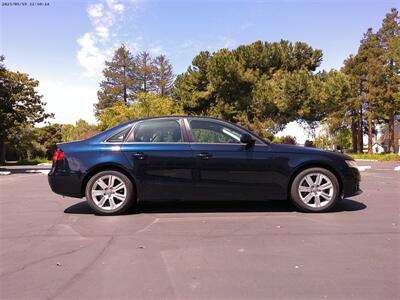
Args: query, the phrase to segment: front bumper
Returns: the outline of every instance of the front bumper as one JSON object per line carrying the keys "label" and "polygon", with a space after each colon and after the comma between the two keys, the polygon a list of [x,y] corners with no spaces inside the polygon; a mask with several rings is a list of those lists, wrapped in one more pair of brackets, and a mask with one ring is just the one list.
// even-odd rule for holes
{"label": "front bumper", "polygon": [[359,195],[363,192],[360,187],[361,176],[359,170],[355,168],[348,168],[346,172],[345,173],[343,185],[343,196],[346,197],[350,197],[354,196]]}

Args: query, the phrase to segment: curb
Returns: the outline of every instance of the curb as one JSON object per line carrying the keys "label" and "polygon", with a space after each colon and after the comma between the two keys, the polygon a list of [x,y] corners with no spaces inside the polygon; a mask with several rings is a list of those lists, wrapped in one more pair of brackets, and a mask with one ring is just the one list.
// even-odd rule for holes
{"label": "curb", "polygon": [[27,174],[25,173],[32,174],[45,174],[45,175],[49,174],[50,170],[51,169],[28,169],[24,170],[13,169],[9,170],[2,170],[0,171],[0,175],[4,175],[21,174]]}
{"label": "curb", "polygon": [[376,162],[379,160],[369,159],[355,159],[355,161],[365,161]]}
{"label": "curb", "polygon": [[26,170],[25,173],[38,173],[47,174],[51,171],[47,169],[36,169],[34,170]]}

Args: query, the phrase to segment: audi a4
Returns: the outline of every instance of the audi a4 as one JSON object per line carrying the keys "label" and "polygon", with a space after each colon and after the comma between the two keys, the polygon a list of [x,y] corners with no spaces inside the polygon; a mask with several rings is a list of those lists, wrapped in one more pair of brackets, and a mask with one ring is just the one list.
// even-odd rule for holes
{"label": "audi a4", "polygon": [[350,197],[362,193],[359,186],[360,176],[355,160],[345,155],[313,148],[280,144],[272,144],[255,134],[237,125],[218,119],[203,117],[174,116],[137,119],[120,125],[85,140],[58,144],[53,154],[53,163],[48,179],[51,188],[55,193],[65,196],[81,198],[86,197],[87,202],[97,214],[108,215],[120,214],[141,201],[166,201],[171,200],[186,201],[227,200],[227,201],[291,200],[298,209],[305,212],[325,212],[331,210],[336,203],[345,197]]}

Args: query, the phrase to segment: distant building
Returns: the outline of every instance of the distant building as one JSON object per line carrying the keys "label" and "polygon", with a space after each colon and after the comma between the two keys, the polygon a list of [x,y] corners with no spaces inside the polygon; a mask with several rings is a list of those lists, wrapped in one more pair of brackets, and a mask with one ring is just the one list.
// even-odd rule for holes
{"label": "distant building", "polygon": [[378,143],[374,143],[372,147],[372,152],[375,153],[385,153],[385,149],[382,145]]}

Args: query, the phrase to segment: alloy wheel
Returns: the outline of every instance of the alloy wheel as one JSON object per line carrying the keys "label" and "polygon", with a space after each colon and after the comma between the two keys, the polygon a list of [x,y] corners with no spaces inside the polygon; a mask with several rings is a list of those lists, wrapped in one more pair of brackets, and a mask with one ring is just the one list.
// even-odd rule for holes
{"label": "alloy wheel", "polygon": [[125,184],[122,179],[117,176],[113,175],[105,175],[96,180],[92,187],[91,192],[92,197],[94,201],[95,205],[104,210],[114,210],[118,208],[126,201],[127,197],[127,188]]}
{"label": "alloy wheel", "polygon": [[315,208],[320,208],[325,206],[329,204],[333,198],[334,194],[334,186],[331,180],[325,175],[321,173],[311,173],[306,175],[301,179],[299,184],[298,191],[300,198],[307,206]]}

